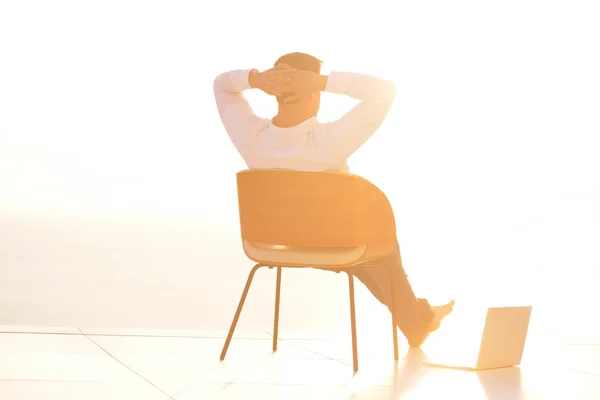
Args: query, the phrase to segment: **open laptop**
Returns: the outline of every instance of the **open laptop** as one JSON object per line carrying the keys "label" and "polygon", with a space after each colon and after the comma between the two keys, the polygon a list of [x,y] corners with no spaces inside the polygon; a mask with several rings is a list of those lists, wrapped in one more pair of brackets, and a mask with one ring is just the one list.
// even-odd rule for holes
{"label": "open laptop", "polygon": [[[454,336],[446,336],[446,340],[439,343],[438,352],[433,352],[428,362],[423,363],[428,366],[473,370],[481,370],[516,366],[520,364],[526,340],[532,309],[530,305],[520,307],[504,307],[488,308],[483,326],[476,327],[463,325],[462,329],[459,324]],[[445,329],[443,321],[441,330]],[[462,345],[458,344],[462,340]]]}

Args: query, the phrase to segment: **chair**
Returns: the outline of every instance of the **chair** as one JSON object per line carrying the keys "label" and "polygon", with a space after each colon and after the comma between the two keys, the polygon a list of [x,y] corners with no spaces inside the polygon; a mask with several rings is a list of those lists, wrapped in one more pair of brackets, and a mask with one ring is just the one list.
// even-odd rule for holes
{"label": "chair", "polygon": [[[224,360],[255,273],[261,267],[276,268],[276,285],[272,351],[277,351],[282,268],[304,268],[311,267],[347,273],[349,281],[353,365],[354,371],[358,371],[357,340],[353,276],[345,268],[363,263],[393,252],[397,243],[395,222],[391,207],[385,195],[375,186],[365,179],[355,175],[335,172],[308,172],[270,169],[243,170],[237,174],[237,185],[241,235],[246,257],[257,263],[250,272],[220,357]],[[394,358],[398,361],[398,344],[396,324],[394,318],[395,313],[392,308]],[[393,280],[390,279],[392,297],[394,292]]]}

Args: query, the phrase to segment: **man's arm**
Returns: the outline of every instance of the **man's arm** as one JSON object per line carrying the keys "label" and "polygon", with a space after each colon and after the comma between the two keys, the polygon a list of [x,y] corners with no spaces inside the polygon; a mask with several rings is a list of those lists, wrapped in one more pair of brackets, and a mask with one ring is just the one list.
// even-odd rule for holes
{"label": "man's arm", "polygon": [[253,84],[258,73],[256,70],[233,70],[235,71],[226,72],[216,77],[213,88],[218,111],[222,122],[229,136],[238,150],[248,146],[264,126],[266,120],[255,115],[250,105],[243,95],[243,91],[253,88]]}
{"label": "man's arm", "polygon": [[323,149],[327,149],[335,159],[341,161],[345,160],[364,144],[380,126],[387,115],[395,97],[396,90],[393,82],[366,75],[344,72],[332,72],[327,79],[324,91],[348,96],[361,101],[340,119],[327,124],[317,132],[316,139],[318,145]]}

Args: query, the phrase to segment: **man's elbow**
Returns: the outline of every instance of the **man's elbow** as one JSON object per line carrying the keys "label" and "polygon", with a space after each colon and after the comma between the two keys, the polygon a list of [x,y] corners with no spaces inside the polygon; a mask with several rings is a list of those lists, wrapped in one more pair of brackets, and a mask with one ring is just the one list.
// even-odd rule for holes
{"label": "man's elbow", "polygon": [[213,91],[216,93],[222,90],[224,74],[220,74],[216,76],[213,82]]}
{"label": "man's elbow", "polygon": [[386,80],[381,80],[380,83],[374,93],[374,98],[372,102],[370,107],[372,114],[377,116],[374,120],[384,119],[392,105],[395,99],[396,93],[396,86],[394,82]]}
{"label": "man's elbow", "polygon": [[382,96],[386,102],[390,104],[391,105],[395,99],[396,93],[396,84],[392,81],[386,80],[382,91]]}
{"label": "man's elbow", "polygon": [[377,102],[374,104],[374,108],[372,110],[372,117],[367,120],[372,124],[369,128],[376,131],[387,116],[394,102],[396,94],[396,86],[394,82],[386,80],[382,82],[382,84],[378,94]]}

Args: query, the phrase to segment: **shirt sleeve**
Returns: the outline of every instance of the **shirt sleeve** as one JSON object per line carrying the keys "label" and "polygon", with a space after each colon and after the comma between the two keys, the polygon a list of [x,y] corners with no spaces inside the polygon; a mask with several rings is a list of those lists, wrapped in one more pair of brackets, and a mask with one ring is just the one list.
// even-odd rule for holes
{"label": "shirt sleeve", "polygon": [[216,103],[221,120],[230,138],[239,151],[250,145],[254,139],[261,131],[268,120],[256,116],[247,100],[242,93],[246,90],[251,89],[248,79],[250,70],[233,70],[235,71],[226,72],[216,77],[213,87]]}
{"label": "shirt sleeve", "polygon": [[332,161],[338,162],[346,160],[361,146],[365,143],[380,126],[386,117],[395,97],[396,90],[393,82],[366,75],[344,72],[332,72],[329,76],[325,92],[345,95],[361,101],[340,119],[323,125],[316,133],[315,139],[319,147],[332,157]]}

